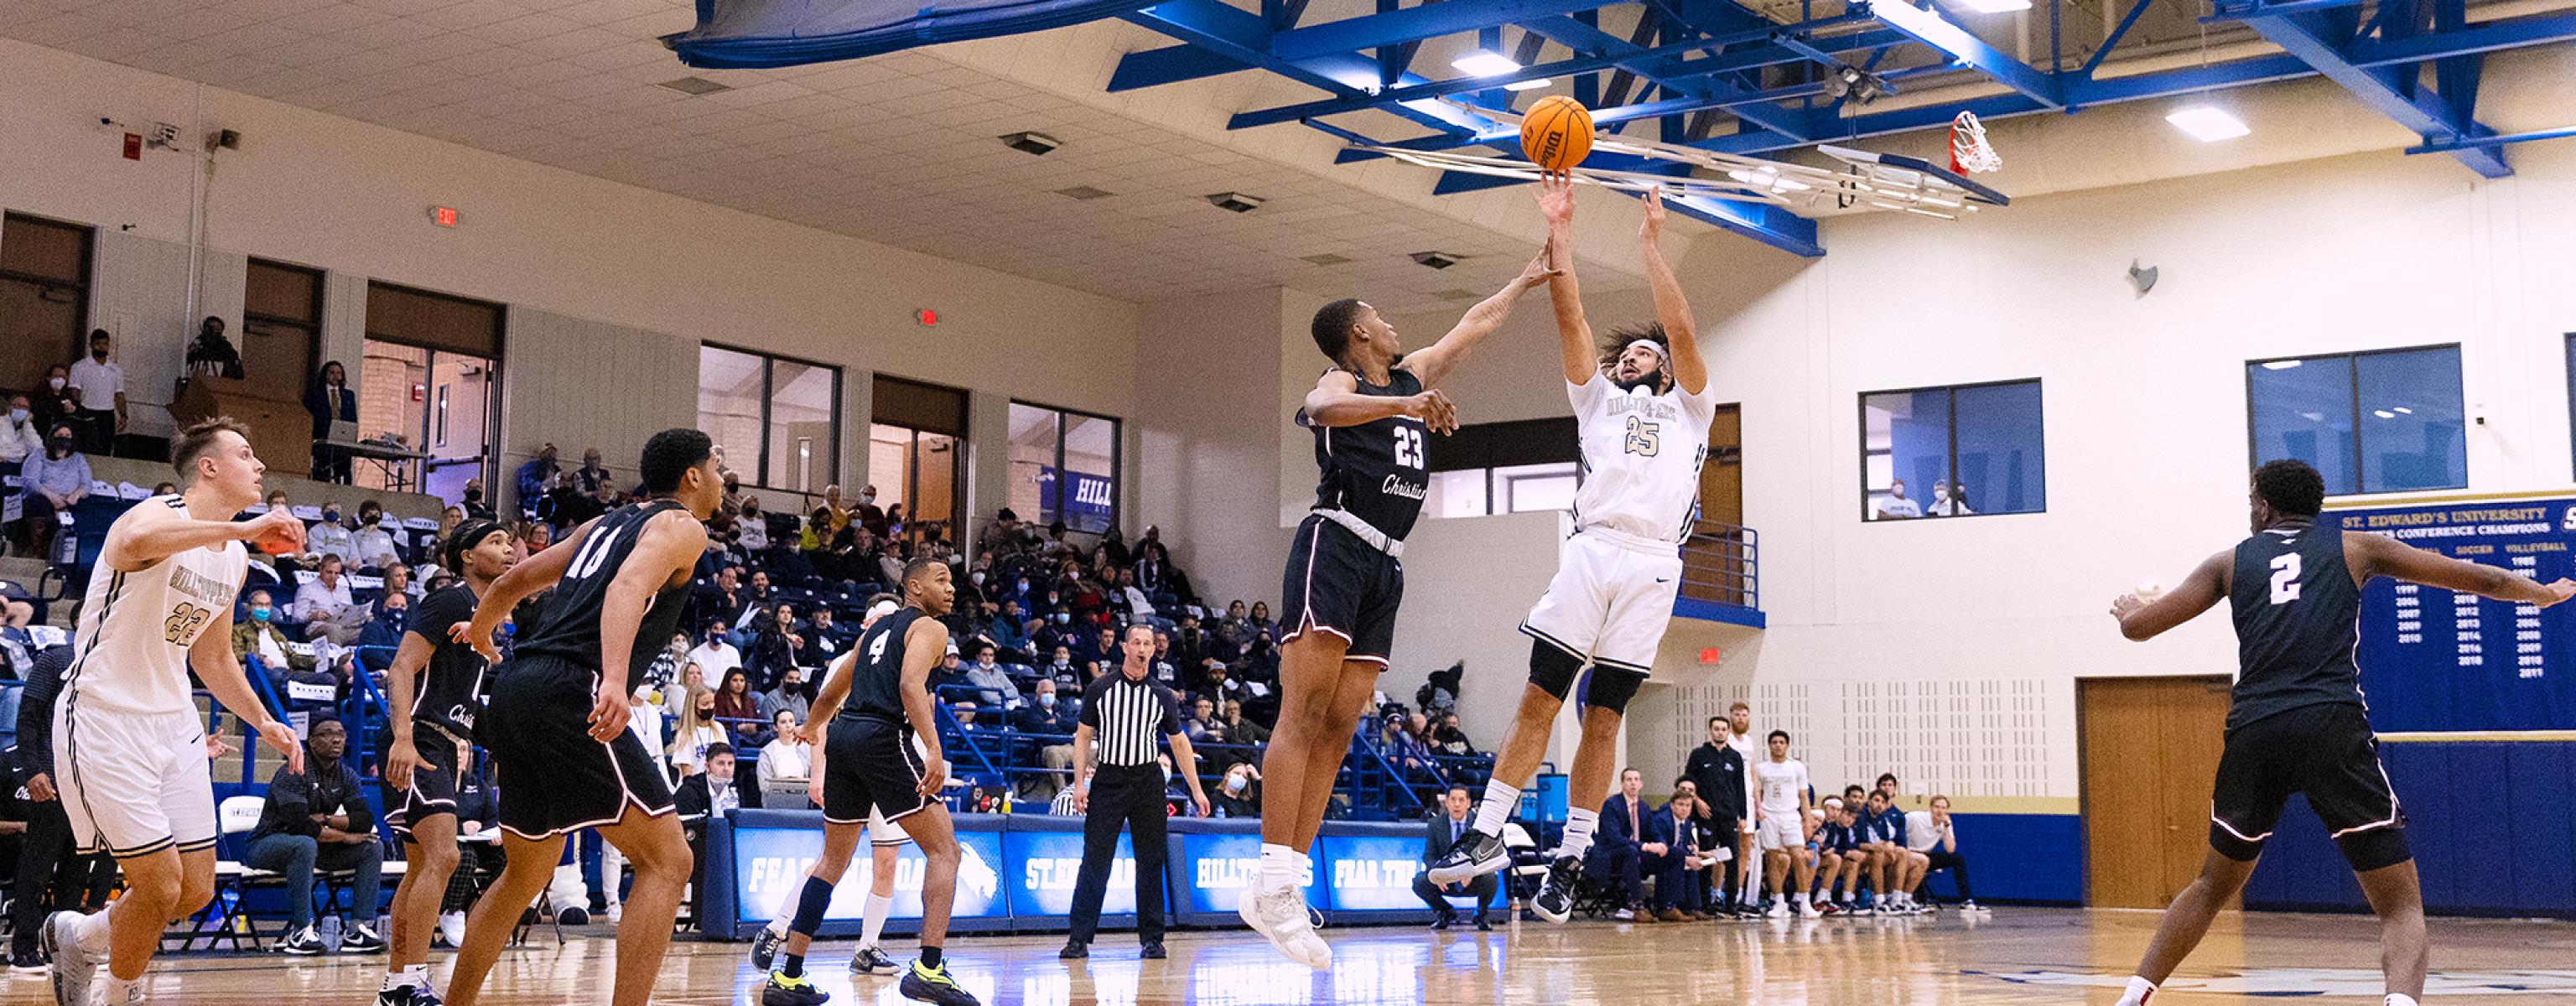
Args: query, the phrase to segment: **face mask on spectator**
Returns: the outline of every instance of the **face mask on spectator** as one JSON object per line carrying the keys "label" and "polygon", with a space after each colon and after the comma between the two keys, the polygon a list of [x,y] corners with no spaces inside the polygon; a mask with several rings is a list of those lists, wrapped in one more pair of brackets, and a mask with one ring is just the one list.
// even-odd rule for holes
{"label": "face mask on spectator", "polygon": [[29,410],[24,408],[12,408],[10,411],[10,421],[14,424],[26,422],[29,417]]}
{"label": "face mask on spectator", "polygon": [[1239,794],[1245,789],[1246,784],[1245,777],[1239,773],[1229,773],[1226,780],[1225,787],[1227,792]]}
{"label": "face mask on spectator", "polygon": [[75,448],[75,441],[69,437],[54,437],[51,442],[51,447],[55,450],[67,454]]}
{"label": "face mask on spectator", "polygon": [[327,508],[323,511],[322,518],[325,523],[338,523],[340,519],[340,511],[335,508]]}
{"label": "face mask on spectator", "polygon": [[477,502],[481,500],[483,496],[482,490],[478,489],[467,489],[463,495],[464,500],[468,502]]}
{"label": "face mask on spectator", "polygon": [[1037,696],[1039,704],[1045,708],[1051,708],[1055,706],[1057,697],[1054,693],[1048,692],[1041,693]]}
{"label": "face mask on spectator", "polygon": [[49,386],[51,390],[58,392],[63,390],[66,385],[66,379],[61,377],[49,378]]}
{"label": "face mask on spectator", "polygon": [[[1069,624],[1070,616],[1068,612],[1056,612],[1054,618],[1058,624]],[[69,445],[62,444],[58,441],[58,445],[65,446],[67,450]]]}
{"label": "face mask on spectator", "polygon": [[970,581],[975,585],[979,587],[985,582],[985,574],[981,571],[976,571],[970,574]]}
{"label": "face mask on spectator", "polygon": [[250,613],[253,620],[259,622],[268,622],[272,616],[272,607],[265,605],[258,605],[251,608]]}

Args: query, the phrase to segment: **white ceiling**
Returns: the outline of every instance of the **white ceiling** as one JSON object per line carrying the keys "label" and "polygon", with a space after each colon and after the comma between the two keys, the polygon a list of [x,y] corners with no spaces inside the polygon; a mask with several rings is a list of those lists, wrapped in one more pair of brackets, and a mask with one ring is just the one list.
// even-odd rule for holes
{"label": "white ceiling", "polygon": [[[684,0],[0,0],[0,35],[818,228],[1139,302],[1280,284],[1328,292],[1357,286],[1392,311],[1478,298],[1516,273],[1530,252],[1535,217],[1499,228],[1472,219],[1480,196],[1432,199],[1430,173],[1410,170],[1392,185],[1358,186],[1372,171],[1331,166],[1328,139],[1293,126],[1258,132],[1293,133],[1286,158],[1247,155],[1228,133],[1156,125],[1170,119],[1118,105],[1101,92],[1117,51],[1093,48],[1035,69],[1047,86],[1010,78],[954,46],[781,71],[691,71],[655,40],[694,25]],[[1025,129],[1056,136],[1065,146],[1042,158],[1008,149],[996,137]],[[1221,211],[1202,197],[1227,190],[1260,195],[1268,202],[1248,215]],[[1291,101],[1315,93],[1266,75],[1236,74],[1231,85],[1258,84]],[[736,88],[694,97],[656,85],[693,75]],[[1469,257],[1448,271],[1417,266],[1407,256],[1432,249]],[[1055,193],[1079,185],[1113,193],[1087,202]],[[1604,286],[1634,284],[1614,260]],[[1127,49],[1154,43],[1138,29],[1125,29]],[[1328,267],[1302,261],[1323,254],[1352,260]]]}

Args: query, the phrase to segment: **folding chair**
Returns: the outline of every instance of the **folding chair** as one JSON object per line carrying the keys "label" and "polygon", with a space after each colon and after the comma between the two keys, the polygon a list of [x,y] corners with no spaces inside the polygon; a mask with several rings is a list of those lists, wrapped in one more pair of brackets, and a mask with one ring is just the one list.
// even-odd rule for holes
{"label": "folding chair", "polygon": [[218,941],[229,940],[233,949],[239,950],[246,934],[254,951],[266,950],[266,942],[244,905],[250,889],[269,886],[284,888],[283,878],[274,872],[247,867],[242,861],[237,836],[257,829],[265,801],[259,796],[240,795],[224,799],[218,809],[219,835],[214,896],[198,914],[181,938],[181,952],[190,951],[201,936],[206,942],[206,949],[212,950]]}
{"label": "folding chair", "polygon": [[1510,858],[1510,864],[1503,872],[1506,898],[1525,903],[1536,897],[1552,865],[1527,831],[1518,823],[1506,823],[1502,838]]}

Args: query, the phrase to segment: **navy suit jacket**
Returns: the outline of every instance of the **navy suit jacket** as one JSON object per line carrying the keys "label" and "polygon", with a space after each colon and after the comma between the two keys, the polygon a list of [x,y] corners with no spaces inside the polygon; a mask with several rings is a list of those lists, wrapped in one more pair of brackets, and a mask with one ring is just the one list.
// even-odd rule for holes
{"label": "navy suit jacket", "polygon": [[1597,845],[1635,852],[1643,842],[1672,843],[1669,816],[1652,807],[1639,805],[1639,813],[1643,829],[1643,835],[1630,832],[1628,800],[1624,795],[1614,794],[1605,801],[1600,812],[1600,822],[1596,838]]}

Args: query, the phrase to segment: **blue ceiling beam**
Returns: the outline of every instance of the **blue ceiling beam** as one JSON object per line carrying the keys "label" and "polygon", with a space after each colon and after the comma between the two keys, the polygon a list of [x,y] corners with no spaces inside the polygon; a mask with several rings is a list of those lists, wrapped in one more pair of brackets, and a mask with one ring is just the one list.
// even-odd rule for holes
{"label": "blue ceiling beam", "polygon": [[1249,63],[1225,57],[1199,46],[1184,44],[1126,54],[1121,58],[1106,89],[1112,93],[1155,87],[1252,69]]}
{"label": "blue ceiling beam", "polygon": [[2576,126],[2433,142],[2406,149],[2406,154],[2445,153],[2472,147],[2493,147],[2519,143],[2576,137]]}
{"label": "blue ceiling beam", "polygon": [[[1264,69],[1346,98],[1376,89],[1382,69],[1377,61],[1357,54],[1336,54],[1299,61],[1281,60],[1267,51],[1274,33],[1266,18],[1214,0],[1169,0],[1122,17],[1249,67]],[[1445,133],[1472,135],[1497,125],[1491,118],[1436,101],[1413,101],[1384,105],[1384,110]],[[1396,83],[1405,86],[1428,83],[1427,79],[1407,72]]]}
{"label": "blue ceiling beam", "polygon": [[[1524,23],[1522,27],[1546,36],[1578,52],[1621,56],[1618,65],[1675,93],[1713,100],[1743,98],[1748,92],[1701,75],[1682,76],[1674,65],[1674,60],[1641,56],[1649,50],[1570,18],[1553,18]],[[1794,138],[1805,138],[1807,123],[1803,116],[1776,106],[1756,105],[1735,109],[1737,117],[1762,128]]]}
{"label": "blue ceiling beam", "polygon": [[1609,0],[1453,0],[1308,26],[1279,33],[1271,40],[1270,53],[1280,59],[1296,60],[1405,43],[1601,7]]}
{"label": "blue ceiling beam", "polygon": [[2348,63],[2366,68],[2419,62],[2436,58],[2477,54],[2516,48],[2576,41],[2576,14],[2551,14],[2487,22],[2460,29],[2396,39],[2362,38],[2343,48]]}
{"label": "blue ceiling beam", "polygon": [[2015,92],[2052,108],[2064,106],[2057,78],[2005,54],[1943,17],[1936,11],[1913,6],[1906,0],[1884,0],[1867,6],[1868,11],[1890,27],[1950,56],[1954,60],[1984,73]]}
{"label": "blue ceiling beam", "polygon": [[[2352,19],[2333,20],[2335,15],[2310,13],[2246,18],[2245,23],[2269,40],[2341,86],[2367,106],[2431,141],[2476,138],[2495,134],[2492,129],[2459,112],[2470,105],[2465,95],[2445,97],[2421,85],[2416,70],[2410,66],[2361,67],[2352,63],[2341,50],[2351,42]],[[2448,151],[2451,155],[2487,179],[2504,177],[2513,173],[2499,148],[2480,146]]]}

